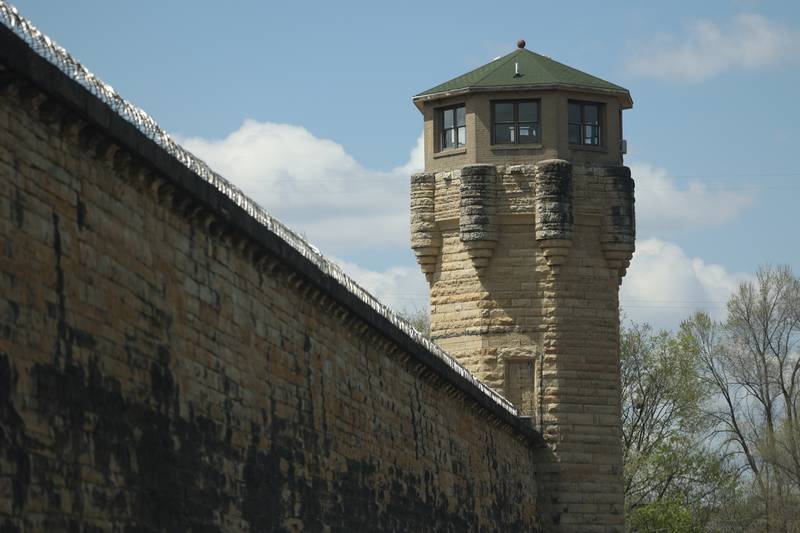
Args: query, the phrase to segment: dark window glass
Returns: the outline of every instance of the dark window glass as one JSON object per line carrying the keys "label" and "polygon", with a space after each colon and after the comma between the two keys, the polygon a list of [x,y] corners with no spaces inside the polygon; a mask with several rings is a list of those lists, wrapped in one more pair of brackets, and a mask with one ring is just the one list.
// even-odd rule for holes
{"label": "dark window glass", "polygon": [[493,102],[493,144],[539,143],[538,101],[520,101],[518,102]]}
{"label": "dark window glass", "polygon": [[439,110],[438,117],[440,132],[440,149],[446,149],[466,146],[466,121],[465,106],[462,105]]}
{"label": "dark window glass", "polygon": [[519,105],[519,115],[518,120],[521,122],[538,122],[538,106],[536,102],[520,102]]}
{"label": "dark window glass", "polygon": [[569,102],[568,123],[568,135],[570,144],[596,146],[600,146],[601,142],[601,104],[577,102]]}
{"label": "dark window glass", "polygon": [[597,124],[599,120],[598,106],[589,104],[585,104],[583,107],[584,113],[584,122],[590,124]]}
{"label": "dark window glass", "polygon": [[533,143],[537,142],[538,136],[538,132],[536,123],[524,123],[520,122],[519,125],[519,143]]}
{"label": "dark window glass", "polygon": [[495,122],[497,123],[514,122],[514,104],[510,103],[499,103],[495,105]]}
{"label": "dark window glass", "polygon": [[455,147],[455,131],[453,128],[445,130],[444,135],[443,148],[450,148]]}
{"label": "dark window glass", "polygon": [[582,121],[581,112],[581,105],[574,103],[569,103],[569,123],[579,123]]}
{"label": "dark window glass", "polygon": [[515,128],[513,124],[495,124],[495,144],[514,143],[515,141]]}
{"label": "dark window glass", "polygon": [[569,144],[581,144],[581,124],[569,124]]}

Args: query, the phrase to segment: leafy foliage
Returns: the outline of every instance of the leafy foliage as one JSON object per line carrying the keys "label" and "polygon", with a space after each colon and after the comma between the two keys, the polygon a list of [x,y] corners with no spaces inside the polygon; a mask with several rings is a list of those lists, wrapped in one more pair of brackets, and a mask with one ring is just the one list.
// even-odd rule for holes
{"label": "leafy foliage", "polygon": [[634,325],[621,330],[621,355],[623,410],[623,436],[628,526],[631,531],[719,531],[723,532],[800,531],[800,300],[800,281],[788,267],[766,267],[759,269],[754,280],[741,283],[728,302],[726,320],[717,323],[706,314],[697,313],[682,323],[677,332],[654,332],[646,325]]}
{"label": "leafy foliage", "polygon": [[708,442],[710,422],[703,410],[703,405],[710,400],[710,390],[701,378],[696,352],[688,348],[680,335],[666,331],[654,332],[649,326],[635,324],[621,329],[621,355],[623,440],[626,498],[630,526],[633,531],[662,531],[661,526],[656,527],[658,513],[662,513],[680,527],[674,531],[692,531],[684,526],[684,518],[699,527],[707,521],[710,512],[731,488],[733,475],[725,459],[714,452]]}
{"label": "leafy foliage", "polygon": [[703,531],[693,522],[691,510],[682,502],[674,498],[668,498],[654,501],[634,509],[627,515],[628,527],[633,531],[673,533],[691,533]]}

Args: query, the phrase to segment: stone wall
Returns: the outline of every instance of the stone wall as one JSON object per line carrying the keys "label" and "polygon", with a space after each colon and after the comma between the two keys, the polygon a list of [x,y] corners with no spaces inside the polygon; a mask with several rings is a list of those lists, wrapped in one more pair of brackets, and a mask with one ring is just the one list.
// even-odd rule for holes
{"label": "stone wall", "polygon": [[0,532],[46,531],[530,531],[538,529],[534,457],[540,438],[530,427],[358,299],[222,195],[149,142],[96,100],[0,27],[0,463]]}

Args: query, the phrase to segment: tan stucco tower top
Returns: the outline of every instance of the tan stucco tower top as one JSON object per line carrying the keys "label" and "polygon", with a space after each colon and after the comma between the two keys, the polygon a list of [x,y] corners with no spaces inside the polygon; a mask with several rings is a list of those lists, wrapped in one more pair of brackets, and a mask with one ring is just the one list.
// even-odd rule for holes
{"label": "tan stucco tower top", "polygon": [[[561,158],[576,162],[591,161],[620,164],[622,160],[622,110],[632,108],[632,98],[626,89],[525,49],[523,40],[517,50],[463,75],[416,95],[413,100],[425,117],[425,163],[427,172],[471,164],[527,163],[550,158]],[[570,103],[592,102],[598,105],[600,136],[598,144],[577,142],[569,137]],[[502,115],[504,110],[516,111],[518,118],[535,118],[537,130],[530,138],[517,136],[512,143],[506,136],[498,136],[496,120],[510,118]],[[448,146],[443,139],[443,110],[449,106],[462,107],[465,120],[464,138],[453,146]],[[492,105],[501,100],[517,101],[531,100],[529,117],[521,116],[519,108]],[[583,116],[584,121],[595,118]],[[573,104],[573,115],[577,110]]]}
{"label": "tan stucco tower top", "polygon": [[628,90],[527,50],[521,40],[516,51],[417,95],[412,99],[425,118],[425,171],[411,177],[411,244],[430,285],[432,338],[481,379],[509,399],[541,431],[547,443],[536,472],[539,512],[545,531],[620,531],[624,529],[622,463],[620,432],[619,318],[618,289],[634,250],[633,180],[623,162],[622,111],[633,106]]}

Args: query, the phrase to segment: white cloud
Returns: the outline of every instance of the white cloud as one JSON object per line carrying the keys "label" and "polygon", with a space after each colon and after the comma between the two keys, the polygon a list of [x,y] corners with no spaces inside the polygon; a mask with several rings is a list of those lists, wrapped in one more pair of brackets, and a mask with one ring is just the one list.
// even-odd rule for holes
{"label": "white cloud", "polygon": [[620,295],[622,310],[629,319],[639,322],[647,322],[657,328],[675,328],[680,322],[696,311],[705,311],[717,319],[724,319],[726,301],[740,282],[751,277],[746,274],[728,272],[723,266],[705,263],[702,259],[688,257],[680,247],[675,244],[657,239],[637,240],[635,254],[627,274],[623,280]]}
{"label": "white cloud", "polygon": [[[408,252],[405,261],[395,259],[382,270],[370,270],[348,260],[335,260],[346,272],[380,300],[396,310],[428,309],[428,286],[409,249],[409,175],[424,166],[422,136],[417,139],[406,163],[387,171],[375,171],[363,167],[336,142],[318,138],[302,127],[246,120],[240,128],[223,139],[213,140],[198,138],[181,139],[182,144],[240,187],[269,211],[299,231],[330,256],[346,257],[358,251],[403,250]],[[660,327],[672,327],[694,309],[692,302],[711,304],[714,311],[724,302],[740,277],[730,274],[722,267],[687,257],[677,245],[654,239],[637,242],[637,252],[622,287],[623,307],[633,319],[647,320]],[[681,190],[665,171],[645,164],[631,165],[637,184],[637,211],[640,227],[689,229],[705,224],[722,224],[735,216],[751,202],[750,196],[741,193],[711,191],[699,183],[692,183],[687,190]]]}
{"label": "white cloud", "polygon": [[711,21],[702,19],[694,21],[688,28],[687,34],[682,36],[666,35],[657,36],[649,43],[637,47],[637,51],[629,61],[627,67],[632,74],[673,81],[702,81],[726,71],[766,68],[796,59],[800,56],[800,32],[756,14],[743,13],[734,18],[729,25],[722,27]]}
{"label": "white cloud", "polygon": [[391,267],[383,271],[375,271],[363,268],[352,262],[334,258],[334,262],[338,264],[344,271],[381,302],[397,311],[404,311],[427,310],[429,301],[428,292],[428,284],[420,270],[416,265],[409,267],[399,266]]}
{"label": "white cloud", "polygon": [[415,145],[412,149],[409,155],[409,159],[407,163],[394,169],[393,172],[398,172],[404,175],[410,176],[412,174],[424,170],[424,133],[420,133]]}
{"label": "white cloud", "polygon": [[[179,142],[240,188],[277,218],[302,234],[380,301],[398,311],[428,309],[428,285],[418,266],[414,262],[409,243],[409,175],[424,168],[423,136],[419,135],[406,163],[388,171],[376,171],[363,167],[337,142],[316,137],[301,126],[245,120],[241,127],[223,139],[181,138]],[[404,250],[411,266],[392,266],[380,271],[369,270],[352,262],[334,258],[359,250]]]}
{"label": "white cloud", "polygon": [[378,171],[364,168],[336,142],[316,137],[303,127],[286,124],[264,123],[248,119],[235,131],[223,139],[182,138],[178,141],[239,187],[272,214],[305,236],[323,251],[336,254],[362,249],[409,247],[409,215],[408,206],[410,173],[423,167],[422,135],[417,141],[406,163],[388,171]]}
{"label": "white cloud", "polygon": [[636,183],[636,203],[637,231],[639,235],[646,236],[667,231],[696,229],[705,226],[719,226],[735,218],[753,203],[755,192],[751,190],[712,189],[698,180],[693,180],[683,187],[663,169],[642,163],[630,164],[632,175]]}

